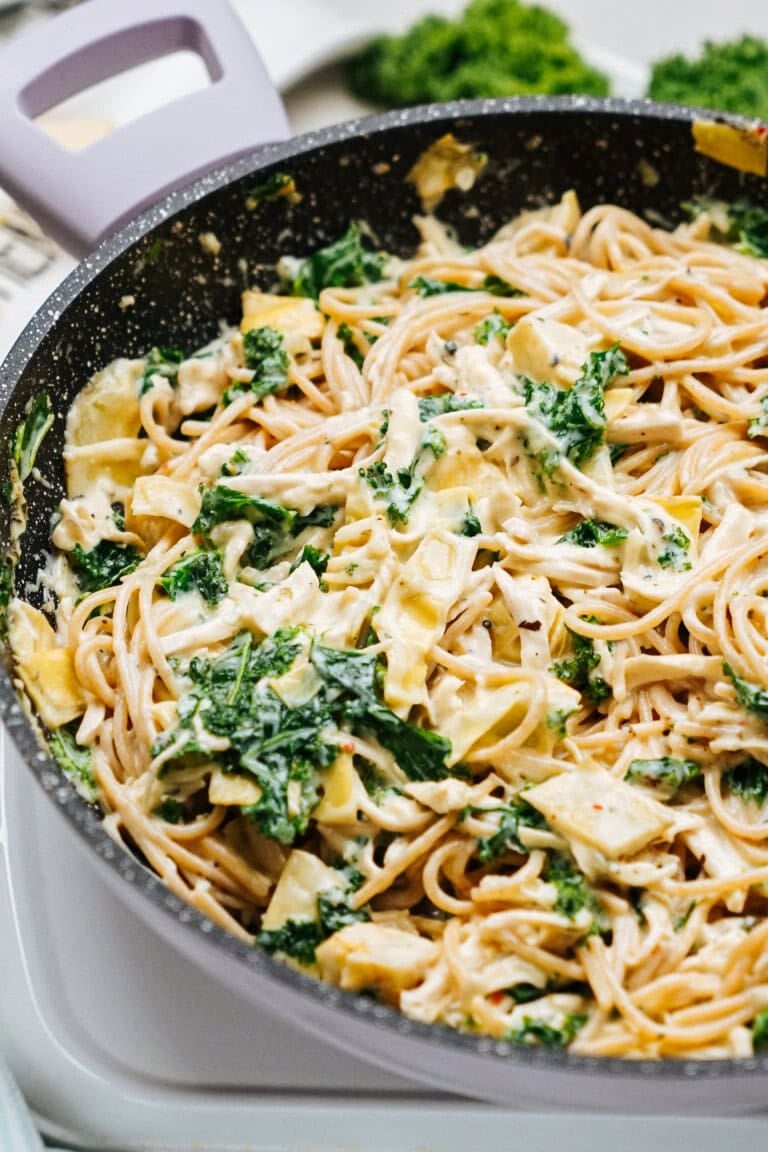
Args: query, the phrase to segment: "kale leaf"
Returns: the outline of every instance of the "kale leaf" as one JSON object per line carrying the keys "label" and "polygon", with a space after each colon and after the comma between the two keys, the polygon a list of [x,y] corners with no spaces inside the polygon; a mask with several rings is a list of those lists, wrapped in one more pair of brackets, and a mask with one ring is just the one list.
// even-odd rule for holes
{"label": "kale leaf", "polygon": [[364,355],[360,348],[353,329],[344,321],[337,327],[337,336],[343,346],[345,353],[356,365],[361,370],[364,362]]}
{"label": "kale leaf", "polygon": [[50,733],[49,744],[51,753],[64,774],[82,796],[90,802],[95,802],[97,798],[97,787],[93,770],[91,749],[78,744],[72,727],[67,726],[55,729]]}
{"label": "kale leaf", "polygon": [[600,657],[595,650],[593,640],[568,629],[574,651],[574,656],[552,663],[550,670],[559,679],[582,692],[595,706],[612,695],[611,686],[601,677],[594,677],[590,674],[600,664]]}
{"label": "kale leaf", "polygon": [[430,425],[425,432],[420,446],[414,459],[409,466],[398,469],[396,478],[387,468],[383,461],[379,461],[365,468],[360,468],[359,474],[369,485],[378,498],[387,499],[387,515],[390,523],[393,527],[407,524],[411,508],[423,489],[423,481],[418,472],[418,468],[426,452],[430,452],[436,460],[445,452],[446,442],[444,434],[436,427]]}
{"label": "kale leaf", "polygon": [[574,919],[581,910],[586,908],[595,918],[594,928],[599,928],[599,923],[602,918],[602,910],[596,895],[581,872],[576,868],[568,857],[558,854],[550,854],[544,878],[556,887],[557,895],[554,907],[556,911],[570,919]]}
{"label": "kale leaf", "polygon": [[217,550],[199,549],[183,557],[168,570],[159,582],[171,599],[175,600],[182,594],[196,589],[209,605],[214,606],[226,596],[228,591],[228,583],[222,569],[222,554]]}
{"label": "kale leaf", "polygon": [[665,550],[659,556],[657,561],[660,566],[678,572],[690,570],[692,565],[688,557],[691,541],[686,532],[681,527],[677,526],[668,533],[662,535],[662,542],[665,546]]}
{"label": "kale leaf", "polygon": [[731,680],[734,686],[738,700],[741,706],[758,717],[764,722],[768,724],[768,690],[747,681],[739,677],[728,663],[723,662],[723,671]]}
{"label": "kale leaf", "polygon": [[174,388],[177,383],[179,366],[185,359],[185,353],[177,348],[163,347],[153,347],[146,356],[144,369],[139,388],[139,395],[142,396],[154,386],[153,376],[158,376],[168,380]]}
{"label": "kale leaf", "polygon": [[466,514],[463,520],[460,532],[461,536],[472,537],[481,534],[483,530],[481,522],[474,510],[470,508]]}
{"label": "kale leaf", "polygon": [[292,564],[290,571],[294,571],[299,565],[305,562],[309,564],[319,578],[323,576],[328,566],[330,556],[326,553],[321,553],[317,548],[312,545],[305,545]]}
{"label": "kale leaf", "polygon": [[317,251],[302,263],[296,276],[290,286],[292,295],[309,297],[317,299],[324,288],[333,287],[356,287],[381,281],[385,276],[387,260],[386,254],[369,251],[364,245],[362,229],[353,221],[338,240]]}
{"label": "kale leaf", "polygon": [[768,800],[768,766],[750,756],[741,763],[730,769],[724,774],[723,781],[732,794],[739,797],[744,804],[753,804],[761,806]]}
{"label": "kale leaf", "polygon": [[628,374],[629,368],[625,355],[616,344],[611,349],[591,353],[572,389],[565,390],[548,383],[537,383],[527,378],[523,380],[524,398],[529,415],[547,428],[559,442],[559,454],[547,448],[540,462],[543,472],[550,477],[559,463],[560,452],[579,468],[589,461],[604,441],[607,422],[605,412],[604,389],[616,376]]}
{"label": "kale leaf", "polygon": [[748,423],[748,429],[747,434],[749,438],[768,436],[768,395],[762,397],[760,402],[762,410],[760,416],[752,419]]}
{"label": "kale leaf", "polygon": [[164,796],[160,803],[153,809],[153,814],[165,822],[171,824],[179,824],[184,822],[185,818],[184,804],[178,798],[171,796]]}
{"label": "kale leaf", "polygon": [[254,377],[249,383],[239,382],[234,384],[225,391],[223,399],[227,404],[238,395],[249,392],[257,399],[261,399],[265,396],[285,389],[288,383],[289,357],[284,347],[283,334],[270,326],[249,329],[243,337],[243,348],[246,367],[254,372]]}
{"label": "kale leaf", "polygon": [[558,1028],[551,1024],[542,1020],[525,1016],[522,1027],[508,1031],[503,1038],[509,1042],[517,1044],[534,1045],[549,1048],[565,1048],[573,1041],[578,1033],[584,1026],[589,1018],[586,1014],[568,1014],[564,1019],[562,1027]]}
{"label": "kale leaf", "polygon": [[484,291],[496,296],[512,297],[524,294],[508,282],[495,275],[486,275],[480,285],[476,286],[461,284],[455,281],[441,280],[423,275],[419,275],[409,282],[408,287],[416,291],[423,298],[456,292],[473,292]]}
{"label": "kale leaf", "polygon": [[294,959],[304,966],[311,966],[315,960],[315,950],[323,939],[321,927],[317,920],[295,920],[289,919],[279,929],[263,930],[256,937],[257,943],[266,951],[272,954],[279,953]]}
{"label": "kale leaf", "polygon": [[221,483],[204,492],[201,511],[192,528],[210,544],[210,532],[216,524],[234,520],[248,519],[253,529],[253,539],[245,555],[245,563],[263,571],[291,551],[294,541],[306,529],[312,527],[330,527],[337,517],[338,507],[334,505],[319,505],[304,514],[260,498],[247,495]]}
{"label": "kale leaf", "polygon": [[86,551],[78,542],[68,555],[70,564],[76,575],[80,587],[85,594],[114,586],[125,576],[135,570],[141,560],[141,554],[134,546],[123,544],[108,540],[100,540],[93,549]]}
{"label": "kale leaf", "polygon": [[252,208],[259,204],[274,200],[280,197],[290,197],[296,192],[293,176],[285,172],[276,172],[261,183],[250,189],[247,196],[247,207]]}
{"label": "kale leaf", "polygon": [[273,526],[282,533],[289,531],[293,525],[297,514],[294,510],[289,509],[257,496],[251,496],[224,484],[217,484],[203,492],[201,510],[192,527],[192,531],[201,534],[204,538],[208,538],[213,527],[221,523],[238,520],[247,520],[253,525],[265,523]]}
{"label": "kale leaf", "polygon": [[257,937],[257,943],[270,953],[278,952],[293,958],[306,967],[315,962],[315,949],[328,937],[352,924],[371,920],[367,909],[353,909],[348,899],[355,889],[353,884],[324,890],[317,895],[317,920],[288,920],[280,928],[273,930],[262,930]]}
{"label": "kale leaf", "polygon": [[475,327],[474,336],[476,342],[484,345],[489,343],[492,339],[497,338],[504,342],[512,326],[498,311],[495,310]]}
{"label": "kale leaf", "polygon": [[12,455],[22,482],[28,477],[34,467],[38,451],[47,433],[53,424],[54,420],[50,399],[47,393],[40,393],[32,400],[22,421],[17,426],[12,437]]}
{"label": "kale leaf", "polygon": [[566,542],[587,548],[591,548],[597,545],[610,546],[616,546],[628,537],[628,530],[593,518],[587,518],[559,539],[558,543]]}
{"label": "kale leaf", "polygon": [[631,783],[649,785],[659,789],[670,798],[676,794],[681,787],[701,777],[702,772],[701,765],[694,761],[675,757],[666,756],[655,759],[632,759],[624,779]]}
{"label": "kale leaf", "polygon": [[439,416],[458,411],[483,408],[483,403],[477,398],[458,395],[452,392],[446,392],[441,394],[428,396],[420,398],[418,402],[419,414],[421,422],[425,423]]}
{"label": "kale leaf", "polygon": [[327,684],[340,693],[333,705],[354,728],[370,731],[382,746],[392,753],[403,772],[412,780],[437,780],[453,774],[444,762],[451,750],[451,743],[440,734],[409,724],[400,718],[380,701],[383,667],[378,656],[366,652],[334,649],[314,643],[311,654],[312,664]]}
{"label": "kale leaf", "polygon": [[751,1026],[753,1049],[756,1052],[768,1049],[768,1009],[762,1009],[756,1016],[753,1021]]}
{"label": "kale leaf", "polygon": [[548,825],[544,817],[523,799],[517,799],[495,808],[487,808],[473,807],[467,810],[470,814],[499,814],[498,830],[490,836],[477,839],[477,858],[484,863],[492,863],[510,851],[525,855],[530,852],[518,837],[519,828],[547,829]]}

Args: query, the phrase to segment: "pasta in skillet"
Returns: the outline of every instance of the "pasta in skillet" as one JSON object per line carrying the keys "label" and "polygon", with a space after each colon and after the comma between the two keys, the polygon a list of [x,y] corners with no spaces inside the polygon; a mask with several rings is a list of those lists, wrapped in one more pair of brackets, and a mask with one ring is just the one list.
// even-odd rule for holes
{"label": "pasta in skillet", "polygon": [[110,365],[88,383],[68,414],[65,457],[68,493],[52,533],[48,614],[16,599],[9,614],[18,674],[63,767],[104,808],[107,827],[186,901],[224,928],[347,990],[378,997],[418,1020],[601,1057],[741,1057],[768,1043],[768,368],[768,262],[722,241],[713,210],[668,233],[613,205],[582,211],[570,193],[556,207],[516,218],[483,248],[467,253],[429,218],[418,257],[403,263],[378,254],[358,226],[310,258],[284,260],[285,294],[245,292],[242,325],[193,355],[167,348]]}

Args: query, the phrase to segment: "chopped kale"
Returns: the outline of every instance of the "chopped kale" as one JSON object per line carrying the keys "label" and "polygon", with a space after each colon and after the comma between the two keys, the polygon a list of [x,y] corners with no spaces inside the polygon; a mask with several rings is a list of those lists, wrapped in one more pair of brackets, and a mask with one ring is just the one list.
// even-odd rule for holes
{"label": "chopped kale", "polygon": [[50,399],[47,393],[39,393],[29,404],[23,420],[17,426],[12,437],[12,454],[21,482],[25,481],[34,468],[37,454],[44,439],[54,422]]}
{"label": "chopped kale", "polygon": [[423,489],[423,481],[418,472],[419,465],[423,461],[425,452],[430,452],[436,460],[444,453],[446,446],[445,436],[437,427],[429,425],[423,436],[419,449],[410,466],[398,469],[396,478],[387,468],[384,462],[380,461],[366,468],[360,468],[359,473],[366,481],[378,497],[387,500],[387,515],[392,526],[407,525],[411,508]]}
{"label": "chopped kale", "polygon": [[435,14],[425,15],[399,36],[376,36],[346,66],[346,83],[360,99],[386,108],[438,101],[495,96],[575,93],[608,94],[609,79],[584,61],[571,42],[568,24],[545,7],[512,0],[473,0],[452,18]]}
{"label": "chopped kale", "polygon": [[256,496],[251,496],[224,484],[217,484],[203,492],[201,511],[192,526],[192,531],[200,534],[207,539],[213,527],[221,523],[238,520],[247,520],[252,524],[267,523],[282,532],[289,532],[296,518],[296,512]]}
{"label": "chopped kale", "polygon": [[660,554],[657,561],[660,566],[678,572],[690,570],[692,565],[688,557],[691,541],[686,532],[681,527],[677,526],[670,532],[662,535],[662,542],[665,546],[665,550]]}
{"label": "chopped kale", "polygon": [[268,391],[274,391],[285,383],[289,360],[284,348],[283,334],[272,327],[267,326],[248,329],[243,338],[243,348],[246,367],[258,374],[250,387],[261,395]]}
{"label": "chopped kale", "polygon": [[768,690],[747,681],[739,677],[728,663],[724,662],[723,671],[731,680],[734,686],[738,700],[742,707],[755,715],[764,722],[768,724]]}
{"label": "chopped kale", "polygon": [[275,172],[267,179],[249,190],[247,202],[249,207],[254,207],[259,204],[274,200],[280,197],[291,197],[295,192],[295,184],[293,176],[285,172]]}
{"label": "chopped kale", "polygon": [[242,809],[266,837],[288,844],[305,831],[318,796],[315,769],[328,766],[336,756],[336,747],[325,738],[331,718],[323,700],[317,696],[301,707],[289,708],[269,685],[263,682],[265,677],[279,676],[289,669],[302,647],[297,629],[282,629],[256,646],[249,632],[240,633],[221,656],[211,659],[194,657],[187,672],[193,687],[179,700],[179,726],[188,730],[190,741],[180,749],[182,756],[195,746],[193,725],[196,720],[209,733],[227,738],[231,747],[230,755],[223,754],[225,769],[245,773],[258,783],[263,793],[257,803]]}
{"label": "chopped kale", "polygon": [[477,398],[458,395],[452,392],[444,393],[420,398],[418,402],[420,421],[425,423],[439,416],[449,413],[471,409],[479,409],[483,407],[482,402]]}
{"label": "chopped kale", "polygon": [[591,518],[587,518],[559,539],[558,543],[566,542],[588,548],[596,547],[596,545],[613,546],[617,545],[627,538],[628,530],[608,523]]}
{"label": "chopped kale", "polygon": [[497,338],[504,342],[511,328],[511,324],[505,320],[499,312],[495,310],[475,327],[474,334],[475,341],[480,344],[488,344],[492,339]]}
{"label": "chopped kale", "polygon": [[609,446],[609,455],[612,466],[619,462],[619,461],[629,450],[631,446],[625,443],[611,443]]}
{"label": "chopped kale", "polygon": [[175,600],[183,593],[195,590],[212,606],[218,603],[228,594],[228,583],[222,569],[222,557],[220,551],[200,549],[185,556],[170,568],[159,582],[171,599]]}
{"label": "chopped kale", "polygon": [[229,403],[238,395],[250,392],[256,400],[285,389],[288,383],[289,357],[284,347],[284,339],[282,333],[271,327],[251,328],[243,337],[243,347],[246,367],[254,372],[254,377],[249,383],[238,382],[227,388],[223,396],[224,403]]}
{"label": "chopped kale", "polygon": [[466,285],[460,284],[454,281],[440,280],[429,276],[419,275],[409,282],[408,287],[416,291],[418,295],[424,298],[428,297],[456,292],[468,292],[478,290]]}
{"label": "chopped kale", "polygon": [[763,1009],[757,1014],[752,1023],[751,1027],[753,1048],[755,1052],[764,1051],[768,1048],[768,1009]]}
{"label": "chopped kale", "polygon": [[467,537],[473,537],[483,533],[482,525],[474,510],[470,508],[464,517],[461,528],[460,534]]}
{"label": "chopped kale", "polygon": [[404,468],[398,471],[397,480],[389,471],[382,460],[368,467],[360,469],[360,474],[372,489],[376,496],[387,500],[387,515],[392,527],[407,524],[411,507],[421,492],[423,486],[420,481],[414,482],[413,470]]}
{"label": "chopped kale", "polygon": [[154,386],[153,377],[158,376],[169,381],[172,386],[176,386],[179,366],[185,359],[185,353],[177,348],[164,347],[153,347],[145,358],[145,366],[139,386],[139,395],[142,396]]}
{"label": "chopped kale", "polygon": [[294,540],[308,527],[331,527],[339,513],[336,505],[319,505],[304,514],[260,498],[247,495],[220,483],[204,492],[201,511],[193,526],[193,531],[200,532],[206,542],[210,543],[210,532],[217,524],[233,520],[247,519],[252,525],[253,539],[245,555],[245,563],[263,571],[292,550]]}
{"label": "chopped kale", "polygon": [[555,886],[557,895],[554,907],[556,911],[570,919],[574,919],[582,909],[587,909],[595,919],[595,927],[599,927],[599,922],[602,918],[602,910],[596,895],[581,872],[576,868],[568,857],[558,854],[552,854],[549,858],[544,879]]}
{"label": "chopped kale", "polygon": [[364,652],[333,649],[314,643],[311,655],[312,664],[328,685],[340,693],[333,705],[355,729],[369,730],[382,746],[392,753],[403,772],[412,780],[436,780],[454,774],[444,761],[451,750],[450,742],[439,734],[408,724],[380,702],[383,667],[378,656]]}
{"label": "chopped kale", "polygon": [[701,777],[702,772],[701,765],[694,761],[675,757],[665,756],[657,759],[635,759],[631,761],[625,777],[629,783],[648,785],[659,789],[666,797],[671,798],[685,785]]}
{"label": "chopped kale", "polygon": [[178,798],[171,796],[165,796],[155,808],[153,814],[165,822],[171,824],[179,824],[185,822],[185,816],[184,805]]}
{"label": "chopped kale", "polygon": [[686,908],[675,920],[673,924],[673,931],[677,933],[683,930],[686,926],[697,904],[697,900],[691,900]]}
{"label": "chopped kale", "polygon": [[768,436],[768,395],[762,397],[760,402],[762,411],[760,416],[749,421],[747,434],[749,438]]}
{"label": "chopped kale", "polygon": [[305,545],[291,566],[291,571],[295,570],[299,565],[305,562],[309,564],[320,579],[323,576],[328,566],[330,556],[326,553],[321,553],[318,549],[311,545]]}
{"label": "chopped kale", "polygon": [[727,771],[723,777],[723,782],[732,794],[739,797],[744,804],[753,804],[762,807],[768,799],[768,766],[750,756],[741,763]]}
{"label": "chopped kale", "polygon": [[297,513],[291,527],[291,534],[295,537],[308,527],[332,527],[338,515],[339,510],[338,505],[326,504],[318,505],[306,514]]}
{"label": "chopped kale", "polygon": [[361,350],[359,343],[352,328],[346,323],[342,323],[338,326],[337,333],[337,337],[342,343],[345,353],[356,365],[361,370],[364,362],[364,354]]}
{"label": "chopped kale", "polygon": [[50,752],[67,778],[81,795],[91,803],[97,799],[97,786],[93,771],[91,748],[78,745],[73,727],[61,727],[52,731],[49,740]]}
{"label": "chopped kale", "polygon": [[594,677],[590,675],[600,662],[600,658],[594,647],[592,639],[567,629],[571,639],[574,651],[574,656],[553,663],[550,669],[559,679],[584,693],[592,704],[596,705],[610,697],[612,692],[609,684],[601,677]]}
{"label": "chopped kale", "polygon": [[315,950],[323,939],[320,923],[313,920],[292,920],[288,919],[280,928],[272,930],[262,930],[257,937],[257,943],[266,951],[273,954],[279,953],[294,959],[304,966],[311,966],[315,960]]}
{"label": "chopped kale", "polygon": [[408,287],[416,291],[419,296],[428,297],[456,292],[468,292],[485,291],[493,295],[507,297],[524,295],[523,293],[508,282],[495,275],[486,275],[479,286],[464,285],[453,281],[441,280],[423,275],[419,275],[409,282]]}
{"label": "chopped kale", "polygon": [[536,383],[526,377],[523,382],[524,398],[529,415],[547,428],[558,441],[560,450],[547,449],[536,455],[543,474],[550,477],[558,466],[561,452],[579,469],[589,461],[604,441],[606,425],[604,389],[616,376],[628,374],[629,369],[625,354],[616,345],[604,351],[591,353],[573,387],[567,390],[548,383]]}
{"label": "chopped kale", "polygon": [[[265,836],[287,844],[305,832],[318,797],[319,771],[329,766],[339,753],[333,737],[341,724],[373,735],[396,759],[410,779],[438,779],[453,773],[444,763],[451,744],[438,734],[407,724],[380,702],[381,664],[376,656],[362,652],[330,649],[313,644],[311,662],[323,681],[308,701],[290,708],[265,678],[282,676],[293,664],[304,643],[298,629],[282,629],[257,645],[248,631],[240,633],[221,656],[210,659],[193,657],[187,673],[191,685],[178,704],[179,728],[165,735],[163,748],[186,732],[186,739],[178,742],[178,759],[201,751],[195,734],[198,727],[229,742],[229,750],[217,752],[216,759],[228,771],[244,773],[257,782],[262,792],[258,802],[241,809]],[[153,756],[163,749],[157,744]]]}
{"label": "chopped kale", "polygon": [[444,433],[435,425],[429,424],[422,439],[421,446],[421,451],[431,451],[435,459],[439,459],[445,452],[446,448],[446,439]]}
{"label": "chopped kale", "polygon": [[362,229],[354,221],[337,241],[317,251],[302,263],[297,275],[290,286],[292,295],[309,297],[317,299],[324,288],[333,287],[356,287],[381,281],[385,277],[387,260],[386,254],[370,251],[364,246]]}
{"label": "chopped kale", "polygon": [[653,64],[647,94],[651,99],[739,113],[751,119],[768,119],[768,44],[757,36],[743,35],[733,40],[705,40],[697,55],[690,57],[677,53],[657,59]]}
{"label": "chopped kale", "polygon": [[270,953],[278,952],[290,956],[306,966],[313,964],[315,960],[315,949],[328,937],[352,924],[370,920],[370,913],[365,909],[354,910],[350,905],[349,897],[356,889],[353,881],[343,887],[328,889],[317,895],[317,919],[309,921],[288,920],[281,928],[272,931],[262,930],[257,937],[257,943]]}
{"label": "chopped kale", "polygon": [[586,1014],[572,1014],[565,1017],[562,1027],[558,1028],[545,1021],[524,1016],[523,1026],[506,1033],[504,1038],[511,1043],[529,1045],[534,1045],[549,1048],[566,1048],[575,1038],[588,1019]]}
{"label": "chopped kale", "polygon": [[547,829],[548,825],[544,817],[523,799],[517,799],[495,808],[471,808],[467,811],[472,814],[499,814],[497,831],[490,836],[478,839],[477,844],[477,858],[484,863],[492,863],[509,852],[527,855],[529,851],[518,837],[519,828]]}
{"label": "chopped kale", "polygon": [[87,552],[78,542],[68,555],[70,564],[74,571],[81,589],[85,594],[111,587],[119,583],[122,578],[136,569],[141,560],[141,555],[135,547],[107,540],[100,540],[94,548]]}

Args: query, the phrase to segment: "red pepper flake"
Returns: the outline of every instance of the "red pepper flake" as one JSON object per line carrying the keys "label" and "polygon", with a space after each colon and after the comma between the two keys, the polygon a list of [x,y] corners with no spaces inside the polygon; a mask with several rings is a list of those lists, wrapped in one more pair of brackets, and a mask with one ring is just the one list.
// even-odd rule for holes
{"label": "red pepper flake", "polygon": [[348,741],[340,745],[342,751],[350,754],[354,753],[355,749],[355,745],[352,741]]}
{"label": "red pepper flake", "polygon": [[501,991],[495,991],[490,995],[489,999],[493,1004],[497,1004],[501,1003],[504,999],[504,993]]}
{"label": "red pepper flake", "polygon": [[594,805],[593,803],[593,809],[597,811],[601,811],[603,810],[603,806],[604,805],[595,803]]}

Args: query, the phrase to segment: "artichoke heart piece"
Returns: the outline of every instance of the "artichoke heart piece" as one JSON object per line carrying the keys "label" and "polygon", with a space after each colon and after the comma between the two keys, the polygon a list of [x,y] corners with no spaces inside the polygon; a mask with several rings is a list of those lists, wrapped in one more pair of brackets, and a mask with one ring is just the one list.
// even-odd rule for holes
{"label": "artichoke heart piece", "polygon": [[544,316],[528,315],[518,320],[509,335],[507,345],[512,355],[516,372],[537,381],[553,381],[565,387],[571,387],[580,374],[590,352],[590,340],[576,328]]}
{"label": "artichoke heart piece", "polygon": [[134,517],[158,517],[175,521],[188,528],[193,525],[200,511],[201,496],[194,486],[159,475],[139,476],[134,485],[131,502],[131,512]]}
{"label": "artichoke heart piece", "polygon": [[663,838],[675,818],[664,806],[651,799],[639,794],[638,790],[600,769],[576,768],[553,777],[525,792],[525,801],[541,812],[552,826],[567,838],[573,838],[598,850],[610,859],[632,856],[652,841]]}
{"label": "artichoke heart piece", "polygon": [[285,335],[300,335],[309,340],[317,340],[322,336],[326,319],[309,298],[288,297],[250,291],[245,291],[242,297],[243,319],[241,323],[241,331],[243,335],[255,328],[270,327]]}
{"label": "artichoke heart piece", "polygon": [[337,932],[317,948],[316,957],[322,978],[347,990],[356,991],[372,987],[379,989],[392,1001],[397,1002],[400,992],[419,984],[439,955],[439,945],[416,934],[385,925],[367,922],[350,925]]}
{"label": "artichoke heart piece", "polygon": [[470,538],[460,537],[441,529],[427,533],[401,571],[399,578],[389,591],[376,621],[377,632],[386,645],[388,662],[385,684],[385,698],[390,707],[407,711],[414,704],[424,702],[428,652],[445,629],[450,610],[459,597],[469,577],[477,546]]}
{"label": "artichoke heart piece", "polygon": [[262,929],[270,932],[279,929],[288,921],[313,921],[317,919],[317,898],[322,892],[339,887],[339,873],[322,862],[316,855],[294,848],[283,870],[262,921]]}
{"label": "artichoke heart piece", "polygon": [[213,805],[230,806],[246,806],[258,804],[262,797],[263,792],[260,786],[253,780],[243,775],[235,773],[225,773],[219,768],[215,768],[211,774],[208,791],[209,802]]}
{"label": "artichoke heart piece", "polygon": [[53,629],[44,614],[27,603],[14,600],[9,608],[9,639],[16,656],[17,670],[31,701],[45,725],[52,729],[60,727],[79,717],[85,711],[85,698],[75,673],[73,652],[70,648],[59,646]]}
{"label": "artichoke heart piece", "polygon": [[323,796],[313,813],[313,818],[320,823],[331,825],[352,825],[358,818],[358,811],[367,798],[367,793],[354,766],[352,756],[347,753],[341,753],[326,774],[323,783]]}

